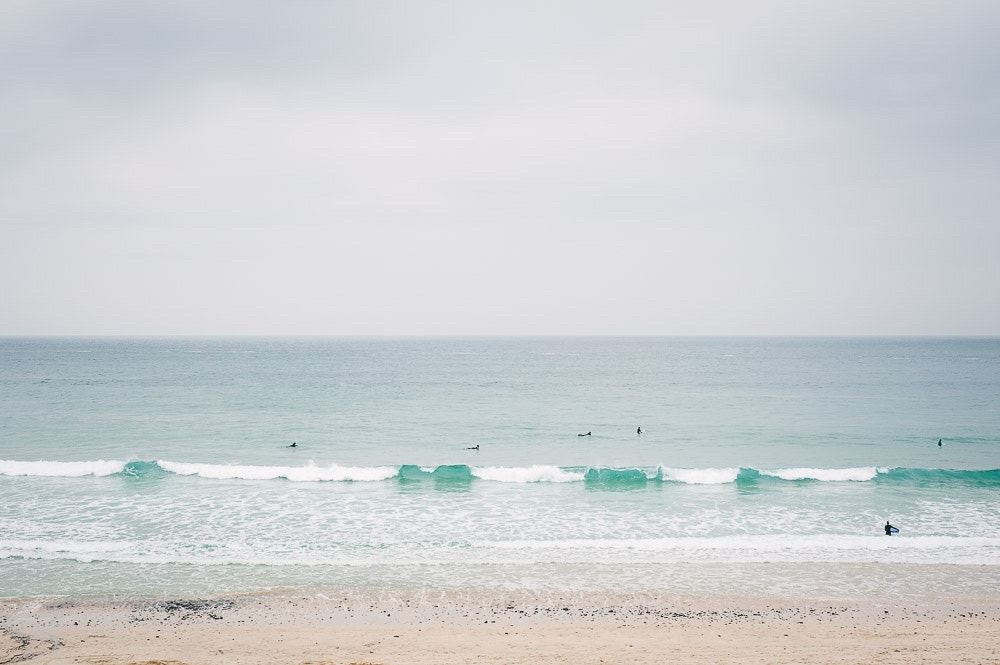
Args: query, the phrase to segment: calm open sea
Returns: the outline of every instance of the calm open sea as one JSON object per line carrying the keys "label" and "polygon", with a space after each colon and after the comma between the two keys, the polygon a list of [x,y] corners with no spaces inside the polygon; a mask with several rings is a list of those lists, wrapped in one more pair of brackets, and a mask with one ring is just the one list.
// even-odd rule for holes
{"label": "calm open sea", "polygon": [[[1000,594],[1000,340],[899,338],[576,338],[158,339],[0,338],[0,596],[67,594],[143,596],[217,594],[276,589],[459,589],[861,597],[875,594]],[[901,531],[889,539],[883,532],[887,519]]]}

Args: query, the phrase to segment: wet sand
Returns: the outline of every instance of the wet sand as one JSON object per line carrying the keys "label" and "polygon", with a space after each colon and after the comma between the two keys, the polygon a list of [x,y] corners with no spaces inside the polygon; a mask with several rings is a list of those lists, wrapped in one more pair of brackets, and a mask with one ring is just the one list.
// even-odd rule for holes
{"label": "wet sand", "polygon": [[639,597],[635,596],[479,593],[352,594],[290,592],[210,599],[106,600],[60,598],[0,600],[0,663],[127,665],[254,663],[416,665],[474,663],[755,663],[959,663],[1000,664],[1000,598],[925,598],[881,604],[796,599]]}

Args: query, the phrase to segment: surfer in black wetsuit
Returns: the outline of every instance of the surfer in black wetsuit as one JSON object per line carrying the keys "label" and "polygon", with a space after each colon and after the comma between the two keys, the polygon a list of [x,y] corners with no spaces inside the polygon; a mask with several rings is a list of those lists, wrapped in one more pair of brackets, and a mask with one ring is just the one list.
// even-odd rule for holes
{"label": "surfer in black wetsuit", "polygon": [[294,442],[288,446],[292,448],[297,447],[297,443],[295,442]]}
{"label": "surfer in black wetsuit", "polygon": [[591,436],[592,434],[593,433],[589,431],[585,434],[578,434],[579,437],[587,436]]}
{"label": "surfer in black wetsuit", "polygon": [[942,445],[942,439],[939,439],[938,443],[937,444],[940,448]]}
{"label": "surfer in black wetsuit", "polygon": [[892,530],[896,527],[894,527],[887,521],[884,528],[885,530],[885,535],[890,536],[891,536],[892,532]]}
{"label": "surfer in black wetsuit", "polygon": [[478,451],[480,448],[479,444],[476,445],[472,447],[468,447],[467,450],[474,450]]}
{"label": "surfer in black wetsuit", "polygon": [[637,427],[637,435],[641,435],[642,433],[641,426],[639,427]]}

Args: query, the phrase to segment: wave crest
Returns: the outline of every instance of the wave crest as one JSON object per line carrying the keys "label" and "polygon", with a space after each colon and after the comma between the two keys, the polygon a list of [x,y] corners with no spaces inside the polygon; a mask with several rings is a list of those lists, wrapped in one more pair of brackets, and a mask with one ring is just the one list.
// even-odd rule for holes
{"label": "wave crest", "polygon": [[117,475],[124,478],[143,479],[162,478],[175,475],[221,480],[285,480],[297,482],[374,482],[392,480],[403,482],[433,481],[440,486],[459,483],[464,485],[475,481],[509,483],[584,483],[593,487],[620,488],[638,488],[668,484],[701,485],[753,485],[759,483],[802,482],[871,482],[908,485],[937,486],[950,484],[1000,487],[1000,469],[976,470],[930,469],[893,467],[814,468],[802,467],[760,470],[747,467],[691,468],[666,467],[623,467],[535,465],[520,467],[487,466],[473,467],[464,464],[425,466],[406,464],[399,466],[344,466],[336,464],[321,466],[311,461],[302,466],[191,463],[164,460],[144,461],[97,460],[65,462],[0,460],[0,476],[69,477],[101,477]]}
{"label": "wave crest", "polygon": [[166,471],[180,475],[194,475],[205,478],[218,479],[271,480],[281,478],[298,482],[339,481],[381,481],[397,476],[398,467],[348,467],[333,465],[322,467],[310,463],[302,467],[275,466],[225,465],[175,462],[158,460],[157,465]]}
{"label": "wave crest", "polygon": [[863,467],[859,468],[826,469],[818,468],[794,468],[771,470],[760,470],[761,476],[770,476],[790,481],[805,480],[810,480],[840,482],[851,481],[860,482],[874,480],[879,473],[879,469],[875,467]]}
{"label": "wave crest", "polygon": [[740,474],[741,468],[723,468],[689,469],[666,468],[660,467],[660,475],[664,481],[688,484],[726,484],[736,482]]}
{"label": "wave crest", "polygon": [[472,475],[480,479],[501,482],[517,483],[548,482],[560,483],[580,481],[584,479],[584,473],[567,470],[557,466],[539,465],[528,467],[479,467],[472,469]]}
{"label": "wave crest", "polygon": [[74,462],[46,461],[26,461],[0,460],[0,475],[13,476],[70,477],[97,476],[108,476],[122,472],[127,464],[123,461],[105,460]]}

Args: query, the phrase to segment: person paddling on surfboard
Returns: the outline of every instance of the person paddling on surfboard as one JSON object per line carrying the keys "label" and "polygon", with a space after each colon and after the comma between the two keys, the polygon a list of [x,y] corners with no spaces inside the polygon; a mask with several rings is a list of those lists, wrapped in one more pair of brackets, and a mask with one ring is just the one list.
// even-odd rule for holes
{"label": "person paddling on surfboard", "polygon": [[890,536],[894,532],[898,532],[898,528],[894,527],[887,521],[884,528],[885,530],[885,535]]}

